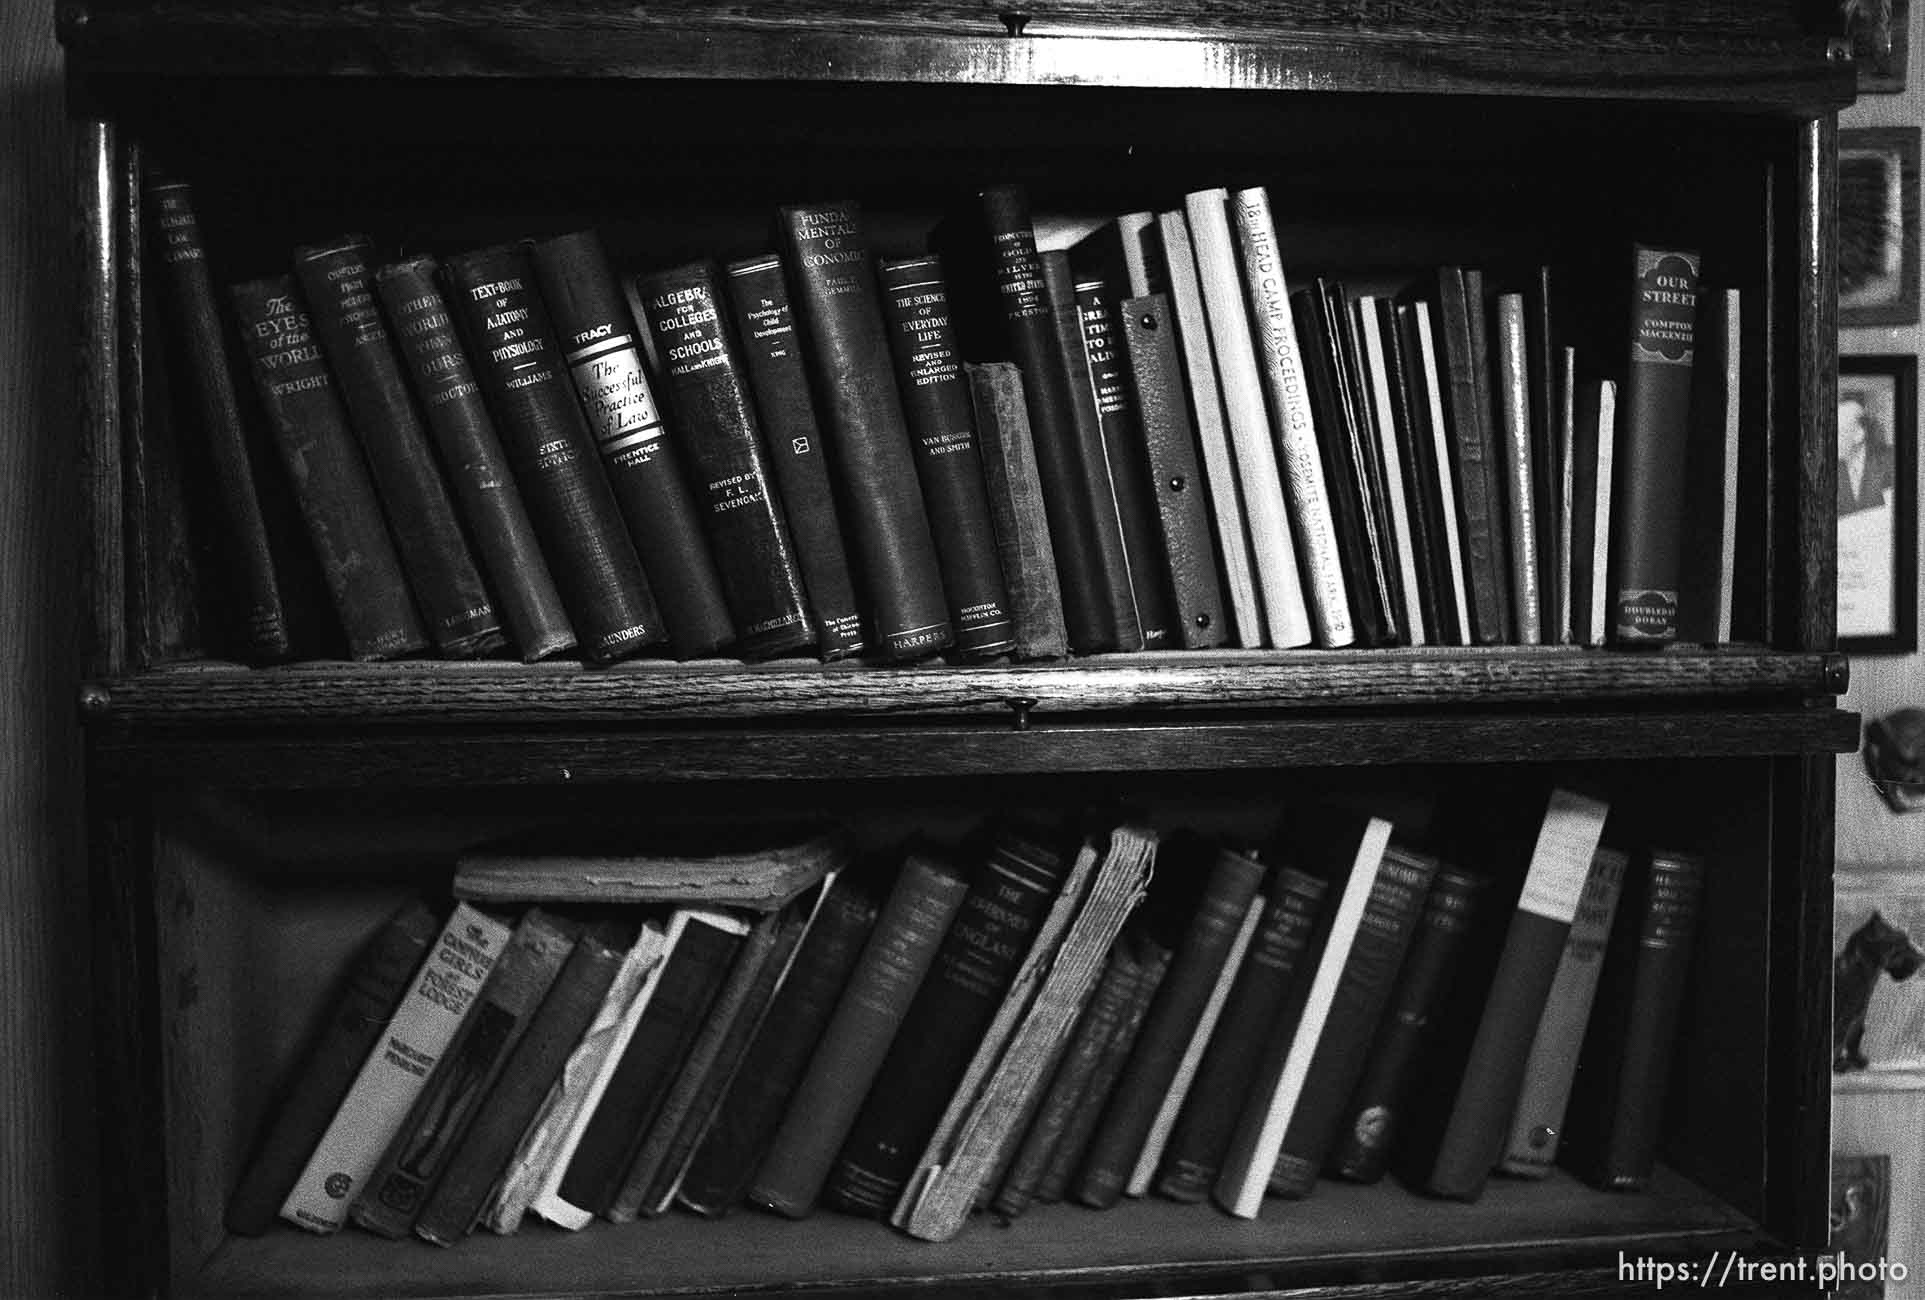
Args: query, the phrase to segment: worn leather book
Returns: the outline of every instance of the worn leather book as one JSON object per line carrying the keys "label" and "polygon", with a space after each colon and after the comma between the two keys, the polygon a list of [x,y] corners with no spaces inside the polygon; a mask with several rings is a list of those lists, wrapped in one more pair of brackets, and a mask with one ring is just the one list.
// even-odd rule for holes
{"label": "worn leather book", "polygon": [[1508,293],[1497,296],[1494,346],[1498,423],[1503,463],[1516,639],[1519,644],[1534,645],[1543,643],[1542,598],[1538,543],[1537,488],[1534,481],[1530,387],[1523,295]]}
{"label": "worn leather book", "polygon": [[576,941],[457,1146],[413,1227],[416,1235],[439,1246],[451,1246],[465,1236],[481,1214],[493,1188],[504,1175],[520,1141],[603,1002],[637,931],[627,922],[606,921],[590,925]]}
{"label": "worn leather book", "polygon": [[1637,245],[1633,250],[1629,351],[1620,398],[1622,413],[1613,514],[1612,553],[1612,638],[1622,644],[1663,643],[1677,639],[1679,586],[1683,554],[1684,463],[1690,436],[1690,413],[1700,260],[1696,251]]}
{"label": "worn leather book", "polygon": [[504,644],[497,615],[460,525],[452,499],[410,397],[407,383],[373,292],[370,247],[362,236],[349,235],[333,242],[296,248],[294,268],[310,309],[315,334],[336,379],[383,504],[400,559],[430,637],[443,657],[472,658],[492,653]]}
{"label": "worn leather book", "polygon": [[370,1177],[441,1055],[475,1004],[483,982],[512,933],[510,926],[463,902],[453,909],[378,1042],[372,1048],[281,1207],[281,1217],[311,1231],[330,1234],[345,1224],[351,1198]]}
{"label": "worn leather book", "polygon": [[352,658],[365,661],[397,658],[427,649],[428,642],[361,449],[313,331],[309,312],[291,275],[238,283],[229,289],[256,384]]}
{"label": "worn leather book", "polygon": [[229,1232],[256,1236],[268,1230],[367,1057],[381,1037],[434,940],[437,919],[427,905],[417,900],[397,911],[363,944],[326,1020],[229,1199],[224,1221]]}
{"label": "worn leather book", "polygon": [[148,172],[142,184],[167,317],[182,344],[173,352],[184,364],[187,389],[198,424],[184,433],[204,446],[220,518],[220,549],[244,604],[238,626],[248,658],[269,661],[286,658],[292,648],[288,616],[257,484],[257,468],[235,389],[205,247],[188,182]]}
{"label": "worn leather book", "polygon": [[815,1048],[748,1192],[750,1201],[793,1219],[813,1211],[824,1183],[969,887],[966,875],[944,857],[913,849],[903,864],[862,953]]}
{"label": "worn leather book", "polygon": [[965,364],[973,403],[988,500],[1014,628],[1014,656],[1020,660],[1058,658],[1068,654],[1068,637],[1055,557],[1039,479],[1020,370],[1012,362]]}
{"label": "worn leather book", "polygon": [[838,482],[851,555],[873,633],[873,653],[890,662],[925,658],[949,648],[955,641],[929,521],[916,473],[908,429],[890,358],[878,287],[857,203],[843,202],[781,208],[777,219],[796,317],[828,428],[831,468]]}
{"label": "worn leather book", "polygon": [[666,639],[661,618],[567,374],[563,350],[537,290],[525,247],[503,244],[450,257],[443,262],[450,308],[462,331],[520,492],[564,599],[583,654],[597,664],[617,660]]}
{"label": "worn leather book", "polygon": [[356,1224],[392,1239],[408,1235],[449,1165],[450,1160],[529,1025],[578,938],[578,926],[532,908],[521,919],[483,989],[477,1006],[466,1016],[371,1177],[356,1195],[349,1212]]}
{"label": "worn leather book", "polygon": [[680,660],[712,655],[734,638],[735,630],[675,439],[668,435],[638,344],[636,326],[598,236],[587,229],[532,243],[529,251],[542,296],[563,345],[564,358],[610,484],[663,617],[671,650]]}
{"label": "worn leather book", "polygon": [[374,281],[443,468],[490,587],[502,624],[519,657],[533,663],[575,647],[575,634],[471,366],[437,282],[437,264],[432,258],[418,257],[384,265],[375,271]]}
{"label": "worn leather book", "polygon": [[942,264],[935,256],[881,261],[879,271],[883,308],[917,471],[955,632],[955,650],[966,658],[987,658],[1014,648],[1014,629],[985,487],[969,384],[963,372]]}
{"label": "worn leather book", "polygon": [[1482,295],[1471,296],[1462,266],[1443,266],[1437,270],[1437,322],[1441,335],[1441,361],[1447,381],[1446,392],[1462,539],[1471,597],[1474,641],[1478,644],[1504,644],[1510,640],[1512,621],[1503,501],[1497,475],[1499,450],[1486,427],[1480,353],[1473,349],[1472,324],[1483,312]]}
{"label": "worn leather book", "polygon": [[806,648],[816,641],[802,578],[782,504],[778,499],[743,362],[729,318],[719,267],[703,260],[638,277],[635,285],[661,366],[676,437],[695,482],[695,495],[735,628],[735,651],[749,659],[769,658]]}
{"label": "worn leather book", "polygon": [[1196,439],[1177,350],[1176,321],[1166,297],[1160,293],[1124,300],[1119,311],[1120,329],[1148,474],[1147,490],[1153,503],[1159,548],[1154,558],[1168,578],[1173,605],[1173,641],[1183,649],[1213,648],[1225,644],[1232,632],[1212,530],[1207,486],[1198,461]]}
{"label": "worn leather book", "polygon": [[729,263],[724,269],[745,368],[766,443],[766,450],[806,590],[810,617],[816,629],[818,654],[826,661],[859,655],[867,646],[839,509],[835,501],[826,441],[819,422],[781,259],[771,254]]}
{"label": "worn leather book", "polygon": [[815,912],[794,959],[686,1169],[677,1192],[678,1203],[699,1214],[719,1217],[739,1204],[785,1112],[790,1097],[809,1062],[810,1052],[826,1027],[877,917],[877,903],[846,874],[838,875]]}

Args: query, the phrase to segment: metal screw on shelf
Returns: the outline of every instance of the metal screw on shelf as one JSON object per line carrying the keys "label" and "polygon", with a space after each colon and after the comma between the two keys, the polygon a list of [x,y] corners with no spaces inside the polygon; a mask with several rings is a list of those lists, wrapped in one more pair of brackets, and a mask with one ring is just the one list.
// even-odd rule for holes
{"label": "metal screw on shelf", "polygon": [[1012,37],[1021,36],[1026,25],[1029,20],[1029,15],[1013,11],[1002,11],[998,16],[1007,29],[1007,34]]}
{"label": "metal screw on shelf", "polygon": [[93,717],[105,716],[111,711],[112,705],[111,691],[104,685],[97,683],[86,683],[79,688],[78,703],[82,715]]}
{"label": "metal screw on shelf", "polygon": [[1019,732],[1028,730],[1030,726],[1030,711],[1041,701],[1036,697],[1008,697],[1005,702],[1013,712],[1013,729]]}

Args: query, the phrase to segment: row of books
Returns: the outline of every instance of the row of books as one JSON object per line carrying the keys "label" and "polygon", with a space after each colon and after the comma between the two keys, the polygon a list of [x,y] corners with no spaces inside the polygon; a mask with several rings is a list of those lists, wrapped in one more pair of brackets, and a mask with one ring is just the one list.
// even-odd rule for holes
{"label": "row of books", "polygon": [[[1025,192],[1005,185],[930,236],[942,253],[877,259],[854,202],[781,208],[775,254],[619,276],[592,231],[450,255],[383,262],[360,236],[296,249],[292,273],[228,286],[233,323],[352,658],[513,653],[530,662],[574,650],[595,664],[658,648],[679,657],[1037,658],[1136,649],[1730,639],[1738,433],[1737,292],[1700,296],[1695,253],[1639,249],[1631,358],[1623,380],[1579,381],[1578,353],[1552,329],[1548,267],[1529,293],[1489,293],[1478,269],[1443,266],[1423,293],[1353,296],[1321,278],[1289,291],[1265,190],[1191,192],[1179,209],[1118,217],[1060,249],[1041,250]],[[223,321],[187,184],[157,176],[147,187],[161,261],[256,659],[297,654],[261,480],[278,470],[255,452],[222,344]],[[1684,458],[1692,420],[1715,428],[1716,453],[1691,469],[1712,491],[1711,536],[1684,541]]]}
{"label": "row of books", "polygon": [[[442,924],[419,902],[397,915],[371,943],[228,1206],[229,1229],[258,1234],[280,1218],[324,1234],[348,1224],[450,1246],[476,1227],[514,1233],[529,1213],[568,1230],[684,1210],[713,1217],[746,1203],[793,1218],[826,1207],[886,1220],[917,1239],[948,1240],[981,1208],[1008,1219],[1043,1201],[1103,1208],[1148,1193],[1256,1218],[1267,1197],[1307,1197],[1323,1175],[1368,1183],[1390,1170],[1423,1194],[1475,1200],[1493,1171],[1542,1178],[1560,1157],[1601,1188],[1638,1189],[1649,1177],[1703,888],[1704,864],[1690,853],[1625,852],[1602,843],[1608,803],[1562,787],[1481,824],[1478,853],[1429,851],[1382,815],[1305,807],[1262,858],[1185,830],[1163,836],[1127,821],[1076,836],[993,822],[955,851],[912,844],[888,876],[850,866],[845,844],[831,835],[788,857],[789,877],[749,906],[611,907],[610,880],[664,874],[660,860],[564,871],[513,856],[457,871],[458,904]],[[496,900],[593,879],[505,921]]]}

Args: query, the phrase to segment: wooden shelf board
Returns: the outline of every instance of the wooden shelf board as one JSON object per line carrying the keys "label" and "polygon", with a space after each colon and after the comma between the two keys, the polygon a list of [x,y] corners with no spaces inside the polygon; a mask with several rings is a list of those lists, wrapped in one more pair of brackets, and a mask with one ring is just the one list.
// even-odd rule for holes
{"label": "wooden shelf board", "polygon": [[1004,1228],[978,1218],[950,1243],[911,1241],[875,1222],[826,1213],[795,1222],[745,1211],[714,1221],[683,1215],[568,1234],[534,1222],[510,1239],[479,1233],[452,1249],[378,1239],[356,1231],[325,1239],[286,1228],[256,1239],[229,1238],[183,1290],[197,1295],[374,1297],[583,1293],[620,1295],[757,1294],[824,1288],[898,1293],[919,1285],[953,1288],[1127,1282],[1133,1277],[1190,1278],[1208,1287],[1211,1274],[1236,1275],[1246,1287],[1254,1270],[1310,1281],[1380,1276],[1403,1262],[1446,1273],[1454,1257],[1480,1268],[1615,1263],[1617,1252],[1705,1255],[1716,1241],[1758,1240],[1751,1222],[1670,1170],[1661,1170],[1651,1190],[1638,1196],[1599,1192],[1560,1173],[1541,1184],[1499,1180],[1473,1205],[1422,1199],[1396,1186],[1358,1187],[1326,1182],[1301,1203],[1269,1202],[1257,1221],[1236,1220],[1208,1206],[1131,1199],[1104,1213],[1067,1205],[1040,1207]]}

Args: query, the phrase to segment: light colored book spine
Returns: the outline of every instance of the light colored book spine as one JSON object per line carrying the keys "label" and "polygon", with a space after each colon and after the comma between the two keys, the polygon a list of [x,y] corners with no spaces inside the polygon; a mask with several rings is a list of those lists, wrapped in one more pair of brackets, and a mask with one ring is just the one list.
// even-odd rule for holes
{"label": "light colored book spine", "polygon": [[1355,635],[1301,349],[1296,335],[1288,287],[1266,189],[1255,187],[1234,192],[1229,207],[1237,238],[1262,387],[1266,393],[1304,579],[1319,644],[1331,648],[1354,644]]}
{"label": "light colored book spine", "polygon": [[1600,383],[1596,437],[1596,476],[1592,535],[1587,540],[1591,573],[1590,618],[1588,644],[1601,647],[1607,643],[1609,632],[1610,587],[1607,578],[1611,545],[1611,504],[1614,494],[1617,384],[1606,379]]}
{"label": "light colored book spine", "polygon": [[1288,1127],[1324,1029],[1335,994],[1388,845],[1392,827],[1386,819],[1370,818],[1330,925],[1298,1025],[1276,1080],[1260,1080],[1246,1104],[1213,1194],[1217,1203],[1234,1216],[1252,1220],[1258,1215]]}
{"label": "light colored book spine", "polygon": [[1454,459],[1447,422],[1429,302],[1420,301],[1401,309],[1414,313],[1426,403],[1434,448],[1438,495],[1448,563],[1451,593],[1461,645],[1473,645],[1472,617],[1465,575],[1465,562],[1459,523],[1457,495],[1453,470]]}
{"label": "light colored book spine", "polygon": [[1231,446],[1234,452],[1268,640],[1276,649],[1310,645],[1314,637],[1273,442],[1227,209],[1228,191],[1215,188],[1186,195],[1186,205],[1211,338],[1214,345]]}
{"label": "light colored book spine", "polygon": [[1267,643],[1236,464],[1230,441],[1204,299],[1187,218],[1182,211],[1168,211],[1158,215],[1173,312],[1177,318],[1179,341],[1211,504],[1211,516],[1222,564],[1234,629],[1234,643],[1245,648],[1261,648]]}
{"label": "light colored book spine", "polygon": [[660,924],[645,925],[625,957],[593,1021],[563,1067],[563,1071],[517,1149],[506,1174],[483,1213],[482,1222],[495,1233],[514,1233],[557,1164],[564,1166],[573,1153],[591,1091],[613,1049],[623,1023],[649,976],[662,959],[665,935]]}
{"label": "light colored book spine", "polygon": [[1245,916],[1180,1061],[1170,1087],[1161,1104],[1125,1188],[1126,1195],[1141,1197],[1149,1192],[1178,1116],[1187,1098],[1199,1066],[1269,899],[1260,893],[1250,899]]}
{"label": "light colored book spine", "polygon": [[1353,306],[1364,351],[1363,358],[1371,417],[1384,470],[1392,537],[1392,549],[1401,579],[1404,621],[1411,646],[1427,645],[1427,632],[1423,616],[1414,538],[1403,461],[1397,437],[1386,350],[1375,298],[1362,295]]}
{"label": "light colored book spine", "polygon": [[370,1054],[281,1208],[281,1217],[312,1232],[333,1233],[344,1224],[355,1194],[372,1174],[453,1035],[472,1008],[489,971],[512,934],[512,927],[462,902],[455,907],[376,1049]]}
{"label": "light colored book spine", "polygon": [[1557,485],[1558,505],[1558,529],[1556,589],[1557,628],[1546,630],[1546,640],[1568,645],[1575,641],[1574,576],[1574,525],[1576,389],[1576,348],[1565,347],[1559,357],[1558,463],[1561,474]]}
{"label": "light colored book spine", "polygon": [[1734,637],[1733,618],[1735,580],[1742,381],[1741,364],[1741,290],[1725,289],[1722,318],[1725,373],[1723,385],[1722,501],[1719,579],[1717,591],[1716,636],[1719,643],[1730,643]]}
{"label": "light colored book spine", "polygon": [[1534,504],[1528,367],[1523,295],[1502,293],[1497,300],[1497,368],[1500,392],[1500,434],[1503,439],[1514,606],[1519,644],[1534,645],[1544,642],[1539,598],[1541,581],[1535,540],[1538,526]]}

